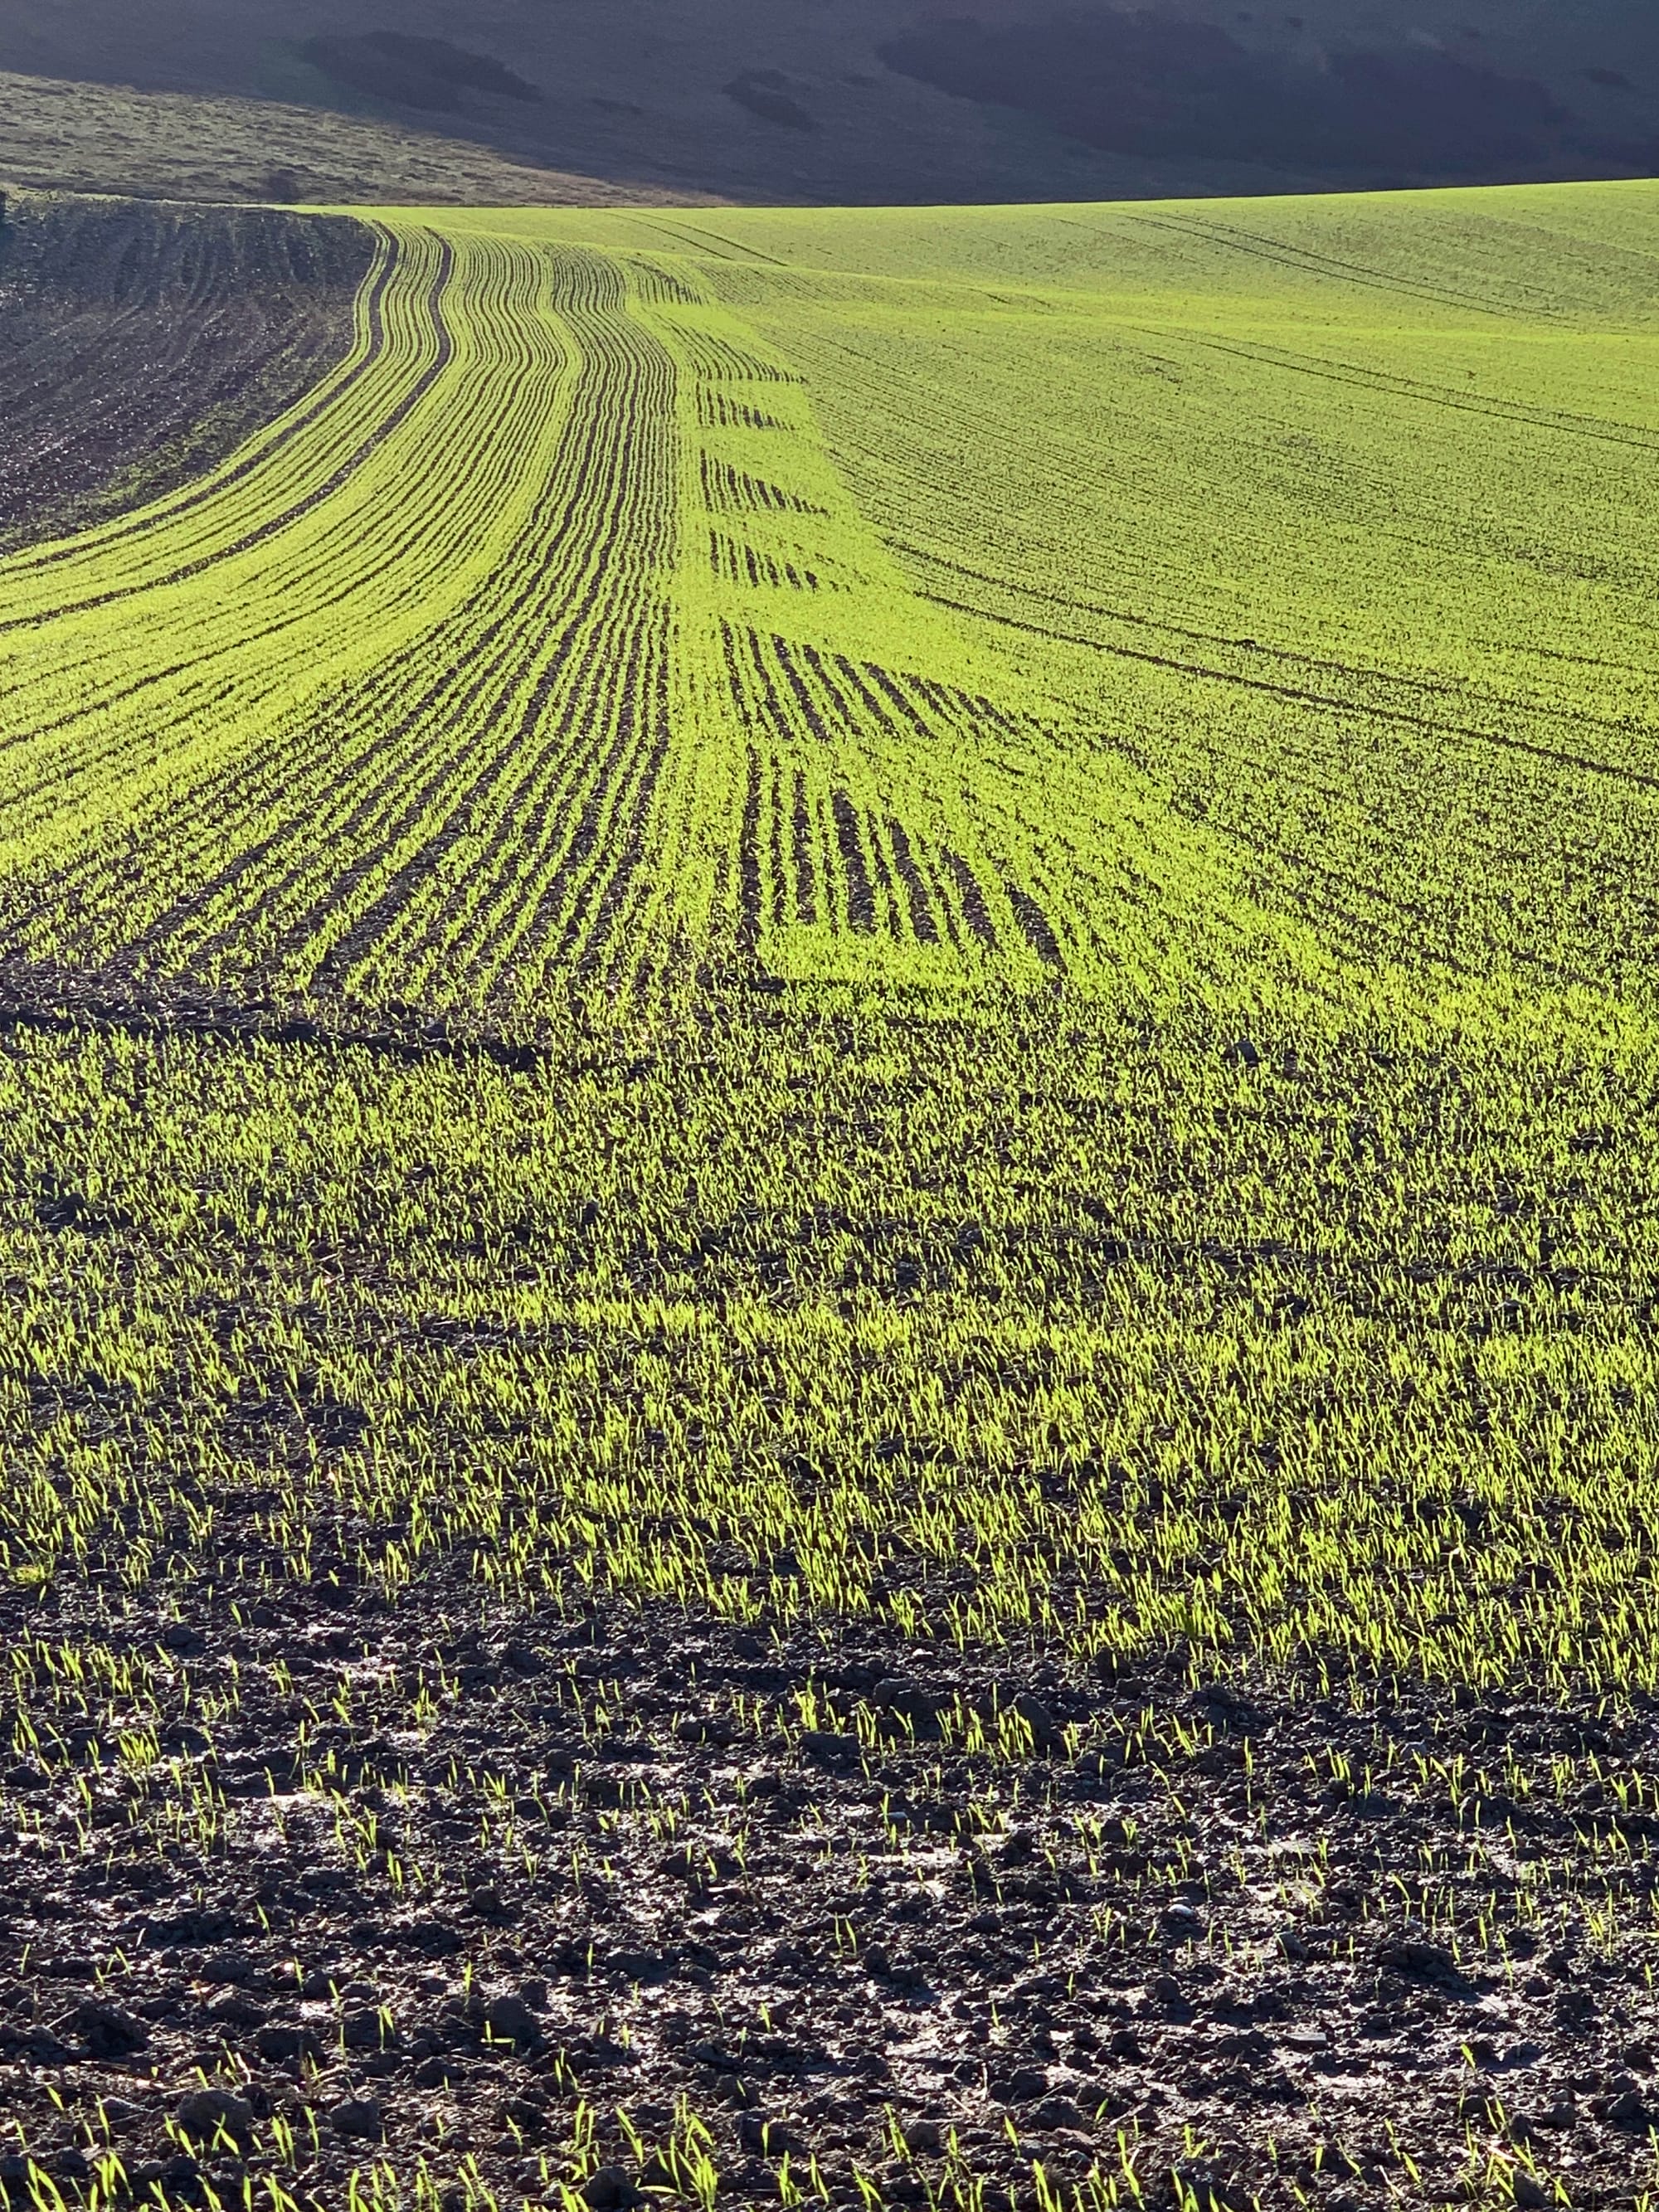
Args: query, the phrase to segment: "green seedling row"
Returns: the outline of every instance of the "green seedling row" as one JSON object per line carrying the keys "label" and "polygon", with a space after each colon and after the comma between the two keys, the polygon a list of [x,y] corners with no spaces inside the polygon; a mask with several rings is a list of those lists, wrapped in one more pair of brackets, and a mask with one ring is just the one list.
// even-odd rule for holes
{"label": "green seedling row", "polygon": [[1176,1644],[1205,1667],[1264,1664],[1611,1692],[1657,1684],[1654,933],[1656,459],[1658,196],[1646,185],[1270,203],[957,211],[381,211],[354,347],[319,387],[211,474],[121,521],[0,562],[0,1565],[41,1601],[81,1577],[108,1603],[193,1575],[368,1577],[397,1597],[458,1553],[501,1596],[573,1611],[604,1597],[766,1621],[874,1621],[919,1639],[1041,1642],[1085,1662]]}

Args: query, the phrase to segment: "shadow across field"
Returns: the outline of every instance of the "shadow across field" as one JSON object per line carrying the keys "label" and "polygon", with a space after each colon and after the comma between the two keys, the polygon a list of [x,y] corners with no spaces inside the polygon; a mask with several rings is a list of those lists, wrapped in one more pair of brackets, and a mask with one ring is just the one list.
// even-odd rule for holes
{"label": "shadow across field", "polygon": [[459,113],[465,92],[532,102],[541,99],[539,89],[502,64],[441,39],[380,30],[364,34],[325,35],[310,39],[299,47],[301,58],[349,90],[396,105],[449,113]]}
{"label": "shadow across field", "polygon": [[435,1059],[481,1061],[520,1073],[541,1066],[552,1056],[550,1050],[530,1042],[457,1029],[441,1018],[408,1010],[356,1018],[336,1005],[313,1012],[185,991],[134,988],[129,979],[8,964],[0,974],[0,1035],[121,1036],[151,1041],[185,1037],[355,1051],[407,1065]]}

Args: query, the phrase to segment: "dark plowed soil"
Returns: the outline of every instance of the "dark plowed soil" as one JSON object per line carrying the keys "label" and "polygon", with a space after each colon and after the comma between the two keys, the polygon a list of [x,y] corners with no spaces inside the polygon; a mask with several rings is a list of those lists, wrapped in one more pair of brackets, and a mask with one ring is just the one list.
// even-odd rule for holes
{"label": "dark plowed soil", "polygon": [[209,468],[302,394],[350,346],[355,297],[374,252],[372,233],[356,222],[258,210],[179,208],[157,204],[10,195],[0,228],[0,550],[85,526],[157,495]]}
{"label": "dark plowed soil", "polygon": [[456,1566],[391,1604],[352,1583],[348,1531],[319,1529],[311,1588],[259,1583],[256,1512],[227,1500],[224,1585],[174,1590],[176,1618],[70,1583],[44,1604],[12,1591],[0,1620],[12,1662],[0,1820],[0,2106],[22,2134],[0,2148],[0,2180],[27,2185],[28,2160],[83,2191],[112,2149],[132,2189],[240,2202],[244,2178],[272,2173],[301,2202],[343,2203],[349,2169],[386,2158],[408,2179],[423,2158],[443,2203],[550,2198],[574,2182],[595,2206],[629,2203],[642,2185],[746,2201],[864,2201],[1041,2205],[1096,2172],[1122,2203],[1350,2207],[1476,2198],[1585,2208],[1636,2203],[1659,2109],[1651,1985],[1654,1712],[1483,1706],[1450,1696],[1193,1680],[1176,1657],[1109,1678],[1070,1676],[1040,1658],[659,1616],[499,1615]]}

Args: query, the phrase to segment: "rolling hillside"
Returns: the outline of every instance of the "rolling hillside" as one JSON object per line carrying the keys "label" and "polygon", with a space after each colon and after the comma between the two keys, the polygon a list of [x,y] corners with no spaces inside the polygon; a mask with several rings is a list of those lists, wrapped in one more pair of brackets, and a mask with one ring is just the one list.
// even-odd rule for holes
{"label": "rolling hillside", "polygon": [[1137,7],[1000,0],[952,10],[884,0],[502,0],[483,14],[459,15],[450,0],[12,0],[0,15],[0,71],[15,72],[0,110],[0,170],[33,183],[174,190],[201,197],[330,198],[344,173],[420,174],[446,198],[517,201],[527,195],[464,150],[468,143],[541,173],[541,195],[592,199],[599,183],[762,203],[1088,198],[1648,173],[1659,148],[1659,28],[1638,0],[1299,0],[1298,7],[1243,9],[1219,0],[1146,0]]}
{"label": "rolling hillside", "polygon": [[[314,2207],[799,2203],[988,2212],[1650,2203],[1659,1671],[1656,821],[1659,187],[1612,184],[1382,196],[916,210],[379,209],[362,216],[350,329],[199,472],[0,559],[0,1609],[3,1622],[0,2072],[17,2189]],[[320,222],[264,214],[275,266]]]}

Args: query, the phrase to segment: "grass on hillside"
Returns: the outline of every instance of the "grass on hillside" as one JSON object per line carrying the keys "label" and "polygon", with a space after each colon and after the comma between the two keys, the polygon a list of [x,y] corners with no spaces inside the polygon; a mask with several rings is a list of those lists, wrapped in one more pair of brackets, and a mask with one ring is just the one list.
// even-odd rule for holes
{"label": "grass on hillside", "polygon": [[346,114],[291,101],[141,90],[133,87],[0,70],[0,179],[34,189],[201,202],[374,202],[385,200],[491,205],[636,204],[661,198],[684,204],[707,200],[707,194],[549,166],[393,117]]}

